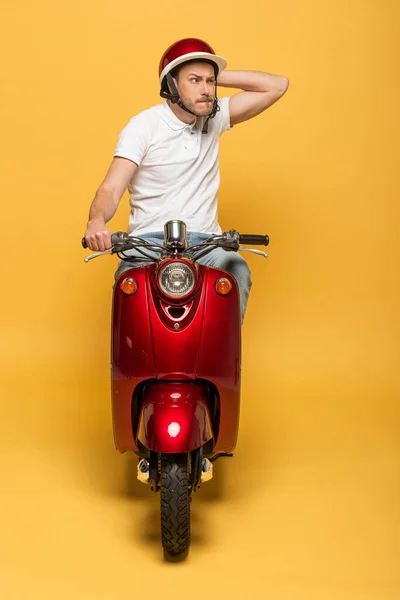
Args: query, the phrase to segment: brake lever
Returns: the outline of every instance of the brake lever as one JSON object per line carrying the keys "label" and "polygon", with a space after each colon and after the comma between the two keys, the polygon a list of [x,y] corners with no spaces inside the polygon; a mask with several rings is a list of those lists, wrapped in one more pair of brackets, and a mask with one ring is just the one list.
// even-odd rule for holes
{"label": "brake lever", "polygon": [[259,250],[247,248],[239,245],[239,250],[248,251],[262,256],[265,258],[269,257],[267,256],[269,255]]}
{"label": "brake lever", "polygon": [[88,256],[84,258],[84,262],[86,263],[93,259],[106,254],[112,254],[114,249],[112,248],[111,248],[104,251],[99,252]]}

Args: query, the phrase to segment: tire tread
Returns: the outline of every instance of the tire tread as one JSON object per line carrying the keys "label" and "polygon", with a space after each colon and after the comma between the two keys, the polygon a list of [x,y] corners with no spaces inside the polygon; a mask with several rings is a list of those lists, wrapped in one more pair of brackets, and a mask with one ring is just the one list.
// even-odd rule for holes
{"label": "tire tread", "polygon": [[190,526],[190,506],[188,472],[188,456],[184,454],[182,455],[174,455],[164,454],[161,458],[160,503],[161,519],[161,534],[163,549],[169,554],[174,555],[178,555],[187,551],[190,545],[190,539],[191,535]]}

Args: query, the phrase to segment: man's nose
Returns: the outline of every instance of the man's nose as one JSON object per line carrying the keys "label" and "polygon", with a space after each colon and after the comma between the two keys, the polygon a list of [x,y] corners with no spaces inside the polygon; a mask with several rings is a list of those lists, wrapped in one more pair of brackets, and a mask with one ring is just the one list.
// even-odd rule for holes
{"label": "man's nose", "polygon": [[202,95],[206,96],[210,96],[212,95],[211,84],[210,84],[207,82],[203,82],[202,89]]}

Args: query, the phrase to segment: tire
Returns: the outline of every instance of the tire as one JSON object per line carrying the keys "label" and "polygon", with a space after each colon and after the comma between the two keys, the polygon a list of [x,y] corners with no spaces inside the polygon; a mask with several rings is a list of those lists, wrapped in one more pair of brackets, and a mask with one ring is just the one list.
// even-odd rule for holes
{"label": "tire", "polygon": [[188,551],[190,544],[190,506],[189,489],[188,458],[188,454],[162,454],[161,459],[160,496],[161,524],[161,535],[162,545],[166,554],[170,556],[176,556],[184,554]]}

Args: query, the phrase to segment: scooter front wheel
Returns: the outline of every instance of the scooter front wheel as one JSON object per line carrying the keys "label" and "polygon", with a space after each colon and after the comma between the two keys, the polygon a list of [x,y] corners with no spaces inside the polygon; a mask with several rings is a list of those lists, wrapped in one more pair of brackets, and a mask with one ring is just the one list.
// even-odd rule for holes
{"label": "scooter front wheel", "polygon": [[186,553],[190,545],[190,508],[188,454],[161,454],[160,488],[161,532],[162,545],[166,554],[172,556],[177,556]]}

